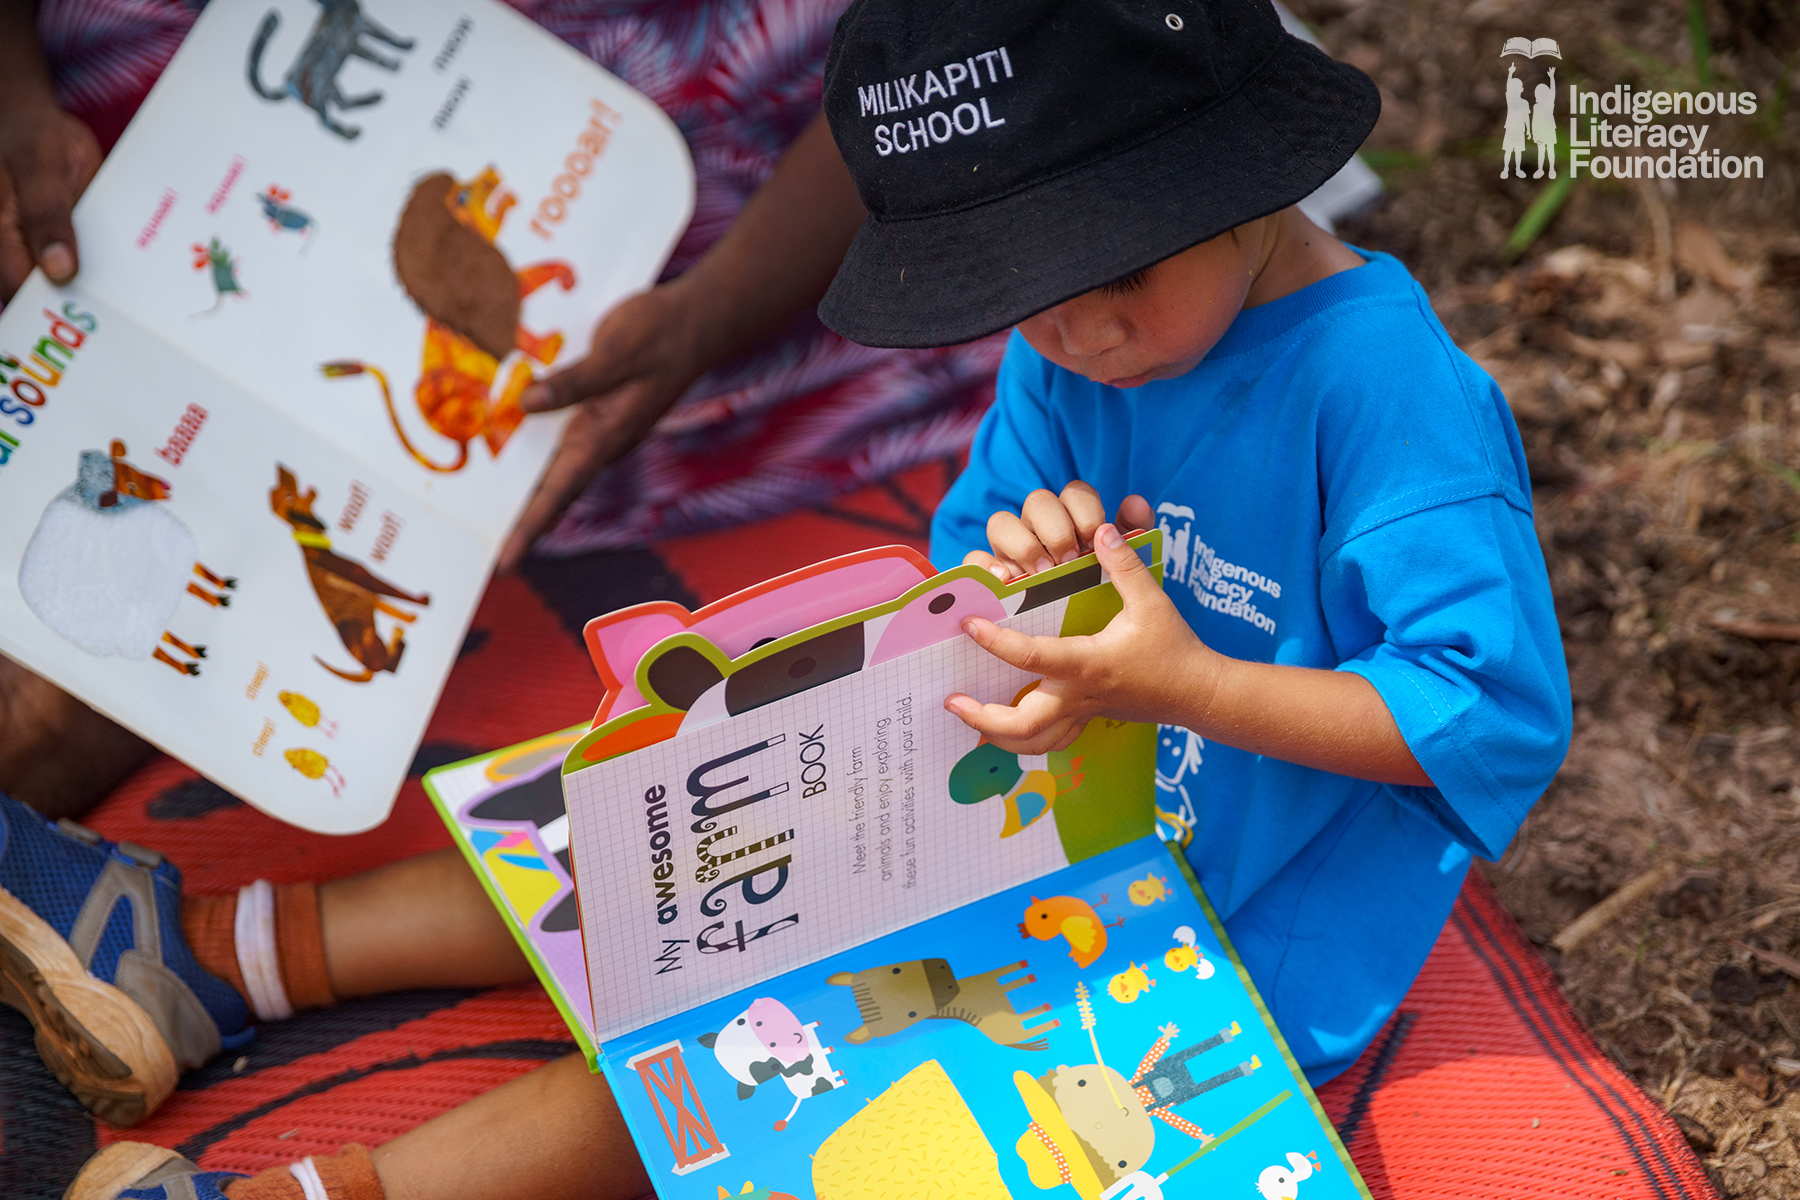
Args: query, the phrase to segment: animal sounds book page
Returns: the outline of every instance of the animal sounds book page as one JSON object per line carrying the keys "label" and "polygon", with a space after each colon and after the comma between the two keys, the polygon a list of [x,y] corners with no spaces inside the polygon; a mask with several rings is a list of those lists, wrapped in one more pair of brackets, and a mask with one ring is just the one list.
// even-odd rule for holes
{"label": "animal sounds book page", "polygon": [[85,286],[312,430],[467,524],[497,549],[547,461],[563,424],[559,415],[524,419],[517,400],[527,385],[584,354],[595,323],[614,303],[654,282],[693,208],[693,171],[682,136],[654,104],[542,29],[493,0],[212,0],[76,209]]}
{"label": "animal sounds book page", "polygon": [[[1063,866],[1150,829],[1155,730],[1146,726],[1096,720],[1069,750],[1038,756],[1013,756],[982,740],[942,707],[943,697],[960,690],[985,701],[1012,702],[1035,680],[983,651],[945,622],[964,591],[1000,587],[961,570],[917,586],[905,607],[864,623],[834,622],[776,642],[732,663],[729,677],[708,674],[686,633],[664,641],[638,669],[639,683],[657,689],[659,706],[696,674],[717,683],[694,690],[682,733],[588,768],[572,750],[564,782],[596,1034],[609,1037]],[[1003,622],[1028,634],[1063,635],[1098,628],[1117,606],[1116,592],[1106,584],[1022,610]],[[891,637],[922,647],[864,667],[864,645]],[[832,681],[762,703],[822,667]],[[580,889],[580,879],[602,879],[606,886]],[[633,718],[651,730],[664,717]]]}
{"label": "animal sounds book page", "polygon": [[1165,845],[1147,837],[602,1043],[602,1060],[656,1190],[665,1200],[712,1200],[725,1193],[795,1200],[1150,1200],[1211,1197],[1278,1200],[1355,1200],[1369,1194],[1191,879]]}
{"label": "animal sounds book page", "polygon": [[320,832],[353,833],[380,823],[393,803],[481,590],[487,549],[468,529],[417,500],[412,491],[281,415],[228,379],[202,366],[84,288],[54,289],[34,274],[0,321],[0,459],[0,564],[0,649],[273,816]]}

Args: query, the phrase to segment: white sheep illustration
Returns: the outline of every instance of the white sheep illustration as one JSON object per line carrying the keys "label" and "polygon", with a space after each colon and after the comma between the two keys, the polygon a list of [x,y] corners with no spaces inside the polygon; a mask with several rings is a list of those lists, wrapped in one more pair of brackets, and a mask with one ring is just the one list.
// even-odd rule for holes
{"label": "white sheep illustration", "polygon": [[[216,575],[198,562],[198,548],[192,533],[161,502],[171,494],[168,482],[135,468],[125,460],[126,444],[114,439],[109,453],[91,449],[81,452],[76,482],[51,500],[25,550],[17,581],[25,603],[50,629],[85,652],[100,657],[116,656],[139,661],[153,658],[185,674],[197,676],[206,647],[187,644],[167,630],[184,595],[191,595],[214,607],[228,607],[237,580]],[[178,660],[165,646],[185,656]]]}

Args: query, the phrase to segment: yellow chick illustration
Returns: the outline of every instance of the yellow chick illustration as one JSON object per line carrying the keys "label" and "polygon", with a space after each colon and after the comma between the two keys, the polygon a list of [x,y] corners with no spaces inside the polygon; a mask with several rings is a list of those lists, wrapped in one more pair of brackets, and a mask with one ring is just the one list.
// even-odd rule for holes
{"label": "yellow chick illustration", "polygon": [[1133,906],[1146,907],[1167,898],[1169,893],[1166,877],[1161,877],[1152,872],[1143,879],[1133,881],[1128,888],[1128,897]]}
{"label": "yellow chick illustration", "polygon": [[309,728],[319,728],[329,737],[335,737],[336,723],[323,720],[319,705],[301,693],[282,691],[278,696],[279,701],[299,724]]}
{"label": "yellow chick illustration", "polygon": [[1155,985],[1155,980],[1147,975],[1147,964],[1128,963],[1128,968],[1112,977],[1107,986],[1107,991],[1116,1001],[1126,1004],[1132,1003],[1141,995]]}
{"label": "yellow chick illustration", "polygon": [[1196,944],[1196,935],[1191,927],[1184,925],[1174,931],[1173,937],[1180,944],[1167,951],[1164,956],[1165,965],[1173,971],[1180,972],[1192,969],[1197,980],[1210,978],[1215,972],[1214,964],[1201,953]]}
{"label": "yellow chick illustration", "polygon": [[334,796],[341,795],[341,789],[345,782],[343,775],[323,754],[309,748],[298,747],[284,751],[284,758],[294,770],[306,778],[325,781],[332,789]]}

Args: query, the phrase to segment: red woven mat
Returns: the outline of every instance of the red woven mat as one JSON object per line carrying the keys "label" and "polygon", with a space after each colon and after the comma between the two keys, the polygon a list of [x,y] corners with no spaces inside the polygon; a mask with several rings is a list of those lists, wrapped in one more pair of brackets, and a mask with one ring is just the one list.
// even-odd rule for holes
{"label": "red woven mat", "polygon": [[[1354,1068],[1322,1091],[1324,1102],[1376,1197],[1701,1197],[1715,1194],[1677,1129],[1656,1104],[1607,1061],[1576,1020],[1542,961],[1478,877],[1472,876],[1447,929],[1402,1008]],[[928,515],[951,472],[934,465],[816,511],[639,551],[541,563],[490,587],[392,819],[377,831],[345,839],[310,835],[265,818],[166,758],[146,766],[90,818],[104,833],[161,849],[183,868],[191,892],[231,890],[253,879],[332,878],[449,843],[415,778],[428,768],[589,718],[598,702],[598,686],[577,635],[585,618],[626,603],[663,596],[693,605],[831,554],[898,540],[924,548]],[[22,1017],[0,1008],[0,1198],[53,1200],[95,1147],[122,1136],[173,1146],[206,1166],[252,1171],[355,1141],[377,1144],[572,1048],[550,1001],[533,987],[479,991],[412,992],[354,1002],[263,1027],[247,1053],[193,1071],[157,1115],[123,1136],[93,1122],[41,1067]]]}

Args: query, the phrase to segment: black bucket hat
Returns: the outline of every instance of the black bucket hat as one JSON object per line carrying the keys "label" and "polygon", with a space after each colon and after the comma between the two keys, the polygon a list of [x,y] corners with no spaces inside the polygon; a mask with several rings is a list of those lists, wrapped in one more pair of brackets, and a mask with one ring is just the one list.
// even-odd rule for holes
{"label": "black bucket hat", "polygon": [[1285,32],[1268,0],[856,0],[837,25],[826,67],[823,109],[869,214],[818,311],[826,325],[854,342],[881,347],[930,347],[973,340],[1301,200],[1330,178],[1359,148],[1379,114],[1379,94],[1368,77]]}

